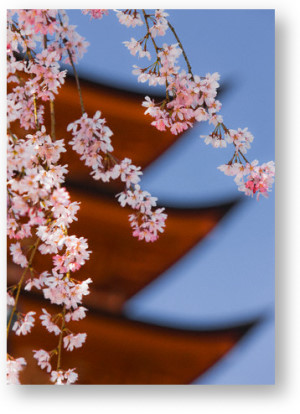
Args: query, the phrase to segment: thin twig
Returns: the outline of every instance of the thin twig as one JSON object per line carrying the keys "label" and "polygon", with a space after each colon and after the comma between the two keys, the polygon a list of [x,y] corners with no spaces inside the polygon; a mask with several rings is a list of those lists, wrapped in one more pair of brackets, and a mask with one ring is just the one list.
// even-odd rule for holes
{"label": "thin twig", "polygon": [[193,80],[194,80],[194,76],[193,75],[191,66],[189,61],[182,44],[174,28],[168,20],[168,25],[170,29],[174,35],[178,43],[180,48],[181,48],[183,56],[186,62],[188,69],[188,71],[191,75]]}
{"label": "thin twig", "polygon": [[157,54],[159,53],[159,49],[154,39],[151,34],[150,29],[148,22],[148,18],[146,13],[144,9],[142,9],[143,14],[147,29],[147,33],[148,32],[154,46],[156,53]]}
{"label": "thin twig", "polygon": [[74,75],[76,82],[78,92],[79,96],[81,109],[82,115],[86,112],[85,111],[83,100],[82,93],[80,85],[79,79],[74,63],[71,52],[70,52],[68,48],[67,51],[70,61],[74,74]]}
{"label": "thin twig", "polygon": [[15,299],[15,303],[10,315],[10,317],[7,326],[7,336],[8,336],[12,320],[17,308],[18,301],[23,281],[28,270],[31,267],[33,259],[37,249],[40,242],[40,238],[38,238],[33,246],[33,250],[30,256],[27,267],[24,270],[18,283],[17,291]]}
{"label": "thin twig", "polygon": [[50,108],[51,126],[51,136],[52,140],[56,141],[55,126],[55,113],[54,100],[51,100],[50,98]]}
{"label": "thin twig", "polygon": [[[83,100],[82,93],[80,85],[79,79],[74,63],[72,55],[69,49],[67,48],[66,48],[70,61],[73,71],[76,83],[79,96],[81,109],[82,115],[86,112],[85,111]],[[60,23],[61,26],[64,27],[63,24],[62,20],[60,15],[58,14],[59,19]],[[62,43],[66,43],[66,39],[62,39]]]}
{"label": "thin twig", "polygon": [[39,130],[39,124],[37,112],[37,102],[35,93],[33,93],[33,97],[34,111],[34,117],[35,121],[36,129]]}
{"label": "thin twig", "polygon": [[240,150],[238,151],[241,156],[242,156],[246,163],[250,164],[250,163]]}
{"label": "thin twig", "polygon": [[66,310],[65,305],[63,306],[62,317],[61,331],[60,333],[58,347],[57,367],[57,371],[59,371],[61,368],[61,360],[62,346],[63,334],[65,327],[65,312]]}

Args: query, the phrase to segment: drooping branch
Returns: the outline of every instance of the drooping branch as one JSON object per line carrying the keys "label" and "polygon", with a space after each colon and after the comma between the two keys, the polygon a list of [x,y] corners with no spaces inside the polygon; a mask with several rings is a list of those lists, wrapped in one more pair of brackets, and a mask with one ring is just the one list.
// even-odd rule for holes
{"label": "drooping branch", "polygon": [[194,76],[192,70],[191,65],[183,47],[183,46],[174,28],[168,20],[168,25],[170,29],[174,35],[178,43],[178,44],[182,51],[183,56],[186,62],[188,68],[188,72],[189,72],[193,80],[194,78]]}

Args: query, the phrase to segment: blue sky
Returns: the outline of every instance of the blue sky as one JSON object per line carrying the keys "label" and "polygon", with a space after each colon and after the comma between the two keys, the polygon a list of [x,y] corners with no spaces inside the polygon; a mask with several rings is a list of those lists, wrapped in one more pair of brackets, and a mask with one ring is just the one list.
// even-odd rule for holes
{"label": "blue sky", "polygon": [[[265,315],[264,322],[254,330],[225,358],[195,383],[216,384],[271,384],[275,381],[274,351],[274,190],[268,199],[246,199],[232,214],[227,216],[206,239],[156,281],[128,302],[126,310],[129,317],[175,325],[223,324],[247,320],[253,316]],[[234,129],[248,127],[255,138],[248,159],[257,159],[262,163],[274,159],[274,10],[169,10],[170,21],[176,29],[188,56],[195,74],[204,75],[208,72],[219,72],[227,88],[221,100],[223,104],[221,113],[227,126]],[[217,166],[231,159],[231,149],[216,150],[206,145],[198,136],[212,130],[210,125],[197,125],[166,153],[145,171],[143,187],[159,198],[161,203],[185,206],[207,204],[235,197],[239,194],[233,180],[217,170]],[[161,90],[136,83],[136,77],[131,74],[133,64],[143,65],[143,61],[131,56],[122,42],[133,37],[139,39],[145,28],[129,29],[119,24],[113,12],[99,21],[91,21],[78,10],[68,10],[71,23],[78,25],[78,31],[91,43],[88,52],[77,66],[79,74],[84,77],[128,89],[156,93]],[[175,43],[170,33],[160,42]]]}

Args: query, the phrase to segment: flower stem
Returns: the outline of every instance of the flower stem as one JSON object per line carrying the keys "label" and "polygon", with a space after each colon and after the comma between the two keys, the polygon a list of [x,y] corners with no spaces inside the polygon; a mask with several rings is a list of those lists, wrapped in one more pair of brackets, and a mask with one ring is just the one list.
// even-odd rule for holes
{"label": "flower stem", "polygon": [[65,305],[63,306],[62,317],[61,331],[60,333],[58,347],[57,367],[57,371],[59,371],[61,368],[61,362],[62,346],[63,334],[65,327],[65,312],[66,310]]}
{"label": "flower stem", "polygon": [[39,130],[39,123],[37,113],[37,102],[35,92],[33,95],[34,112],[34,117],[35,121],[36,129]]}
{"label": "flower stem", "polygon": [[55,113],[54,100],[50,100],[50,108],[51,126],[51,136],[52,140],[56,141],[55,126]]}
{"label": "flower stem", "polygon": [[10,317],[7,326],[7,338],[8,336],[12,320],[14,315],[16,311],[19,298],[22,285],[23,281],[28,270],[31,267],[33,259],[37,249],[40,242],[40,238],[37,238],[37,239],[34,245],[33,244],[33,249],[29,259],[27,267],[25,268],[17,285],[17,291],[15,299],[15,303],[10,315]]}
{"label": "flower stem", "polygon": [[241,156],[242,156],[246,163],[250,164],[250,163],[240,150],[238,151]]}

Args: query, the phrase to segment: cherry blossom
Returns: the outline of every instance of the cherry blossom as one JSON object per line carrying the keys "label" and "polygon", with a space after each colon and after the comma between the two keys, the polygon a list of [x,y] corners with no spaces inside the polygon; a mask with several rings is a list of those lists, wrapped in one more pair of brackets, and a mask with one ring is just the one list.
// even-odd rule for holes
{"label": "cherry blossom", "polygon": [[71,369],[68,369],[64,374],[65,379],[67,380],[66,385],[72,384],[76,382],[78,378],[78,374],[75,372],[75,368]]}
{"label": "cherry blossom", "polygon": [[226,139],[228,143],[233,143],[235,147],[235,151],[237,152],[241,151],[244,155],[246,153],[249,148],[250,150],[250,142],[251,144],[254,138],[252,134],[248,131],[248,128],[244,128],[243,130],[239,128],[238,130],[234,130],[230,129],[226,135],[225,133],[225,139]]}
{"label": "cherry blossom", "polygon": [[[138,184],[142,175],[141,168],[133,165],[131,159],[127,158],[119,161],[112,155],[113,149],[110,138],[113,134],[111,130],[107,127],[105,119],[101,117],[101,112],[97,111],[92,119],[85,112],[81,118],[68,125],[68,130],[72,132],[73,137],[70,144],[73,148],[81,157],[92,170],[91,174],[95,180],[101,179],[104,182],[119,178],[125,185],[125,190],[116,196],[122,207],[129,206],[135,210],[139,210],[141,215],[135,217],[142,219],[142,232],[139,232],[140,225],[134,225],[130,218],[133,236],[146,241],[155,241],[164,230],[167,215],[164,213],[159,215],[159,219],[157,212],[154,220],[153,215],[152,207],[156,206],[156,198],[151,196],[148,192],[142,190]],[[66,266],[66,262],[62,256],[58,255],[54,257],[55,270],[62,271],[74,270],[70,266]],[[159,226],[152,224],[153,225],[146,224],[154,221],[159,221]],[[68,249],[67,261],[73,260]],[[146,232],[147,236],[141,236]],[[78,265],[73,262],[72,265]]]}
{"label": "cherry blossom", "polygon": [[61,370],[57,371],[52,371],[51,374],[51,381],[55,383],[55,385],[67,385],[72,384],[76,382],[78,378],[78,374],[75,372],[75,368],[65,371]]}
{"label": "cherry blossom", "polygon": [[24,268],[25,267],[27,266],[28,262],[26,256],[23,254],[20,243],[18,241],[17,243],[11,244],[10,247],[11,254],[14,262]]}
{"label": "cherry blossom", "polygon": [[33,350],[34,355],[33,356],[37,361],[38,365],[42,368],[40,369],[46,369],[47,372],[50,373],[52,369],[50,362],[51,356],[48,352],[42,349],[41,349],[37,351],[35,350]]}
{"label": "cherry blossom", "polygon": [[141,45],[141,42],[139,42],[133,38],[131,38],[131,41],[124,41],[123,43],[129,50],[130,52],[134,57],[137,53],[139,57],[147,57],[150,61],[151,57],[150,52],[143,49]]}
{"label": "cherry blossom", "polygon": [[78,321],[84,319],[86,315],[87,310],[88,309],[82,306],[80,306],[72,312],[70,312],[66,313],[65,317],[65,321],[68,322],[72,320],[73,321]]}
{"label": "cherry blossom", "polygon": [[[152,243],[164,232],[167,215],[164,208],[157,206],[157,198],[141,188],[142,170],[128,158],[118,160],[113,154],[112,138],[113,133],[98,110],[92,117],[85,111],[75,64],[86,52],[89,44],[77,31],[64,10],[48,9],[15,9],[7,12],[7,78],[10,88],[7,98],[7,233],[10,240],[10,252],[13,262],[22,268],[22,276],[16,284],[8,288],[7,301],[10,310],[7,332],[11,329],[19,336],[29,334],[34,325],[36,312],[28,311],[25,315],[19,311],[18,300],[22,290],[37,289],[42,296],[52,304],[61,307],[53,314],[42,308],[39,318],[43,327],[58,337],[57,347],[51,350],[33,350],[33,355],[41,369],[45,369],[54,384],[72,384],[79,380],[74,368],[67,368],[62,361],[62,346],[68,351],[80,348],[86,340],[86,333],[72,333],[66,324],[84,319],[88,310],[82,304],[84,296],[88,295],[92,279],[77,280],[75,274],[90,258],[91,253],[86,238],[70,234],[70,225],[77,219],[80,203],[71,199],[64,185],[68,169],[68,165],[61,165],[61,156],[66,150],[64,138],[55,136],[55,100],[64,84],[67,72],[65,65],[72,66],[80,97],[81,117],[68,125],[67,130],[72,136],[70,144],[91,171],[91,176],[96,180],[107,182],[118,179],[124,184],[124,190],[115,196],[121,207],[130,208],[129,221],[134,238]],[[182,45],[164,10],[159,8],[150,13],[133,9],[115,10],[119,22],[127,27],[143,26],[147,32],[139,40],[134,37],[123,42],[133,56],[150,59],[150,65],[144,68],[134,65],[133,73],[141,83],[148,82],[150,86],[164,85],[166,94],[162,102],[156,102],[147,95],[142,105],[145,109],[145,114],[152,118],[151,125],[161,131],[169,130],[174,135],[180,134],[198,122],[207,122],[215,128],[211,133],[202,137],[205,143],[221,149],[232,143],[234,152],[231,161],[218,167],[222,172],[233,177],[239,191],[251,197],[268,196],[274,181],[275,170],[274,161],[259,165],[257,159],[250,163],[245,157],[254,138],[247,128],[234,130],[226,128],[221,113],[222,104],[217,98],[220,76],[217,72],[199,76],[193,73]],[[23,357],[15,359],[9,355],[7,359],[7,383],[19,384],[19,373],[27,363]],[[34,265],[35,254],[50,255],[53,267],[39,274]],[[109,13],[107,9],[83,9],[82,13],[98,20]],[[177,43],[158,43],[168,30],[174,34]],[[45,127],[44,116],[51,111],[51,128]],[[20,136],[13,132],[15,124],[24,131]],[[182,57],[187,65],[187,72],[179,64]],[[52,370],[53,358],[56,363],[56,370]],[[155,51],[150,53],[150,43]]]}
{"label": "cherry blossom", "polygon": [[[131,54],[136,55],[144,43],[143,53],[147,52],[147,40],[151,39],[156,53],[156,59],[154,63],[144,68],[133,65],[134,69],[132,73],[138,76],[138,82],[148,82],[150,86],[161,85],[166,85],[166,98],[161,102],[157,103],[146,96],[142,106],[146,107],[145,114],[155,119],[150,123],[160,131],[170,130],[172,134],[177,135],[191,127],[196,122],[207,121],[216,128],[208,135],[201,135],[207,145],[211,145],[215,148],[226,148],[228,143],[234,145],[234,155],[228,164],[218,167],[228,175],[235,175],[235,169],[234,164],[246,165],[246,167],[238,167],[247,169],[250,164],[244,155],[250,148],[254,138],[247,128],[229,129],[224,125],[223,117],[218,113],[221,109],[222,105],[220,101],[216,99],[219,86],[220,75],[216,72],[203,76],[193,75],[190,63],[174,28],[167,20],[168,14],[158,8],[154,14],[149,14],[142,10],[147,32],[141,40],[137,41],[133,38],[128,42],[124,42]],[[235,180],[239,190],[250,196],[256,194],[258,199],[260,194],[267,196],[274,180],[274,165],[270,162],[271,167],[259,166],[248,176],[246,181],[238,175]],[[174,44],[164,43],[160,46],[156,41],[156,36],[164,36],[168,26],[174,35],[178,43]],[[132,216],[132,224],[135,229],[134,234],[141,239],[146,238],[144,233],[136,223],[136,219]],[[120,195],[119,200],[123,205],[133,203],[132,194],[128,193],[126,198],[125,194]],[[188,69],[188,73],[181,69],[178,63],[179,56],[183,56]]]}
{"label": "cherry blossom", "polygon": [[18,320],[14,323],[12,330],[15,331],[16,335],[25,335],[31,332],[31,328],[34,326],[35,318],[32,316],[36,314],[36,312],[30,311],[26,314],[23,314],[18,316]]}
{"label": "cherry blossom", "polygon": [[213,132],[209,135],[203,136],[200,137],[205,139],[204,140],[205,144],[209,145],[210,144],[215,148],[225,148],[227,147],[227,143],[225,139],[223,139],[221,135],[219,133]]}
{"label": "cherry blossom", "polygon": [[[18,335],[25,335],[31,331],[35,320],[33,310],[24,315],[16,310],[23,279],[29,271],[31,276],[25,280],[24,290],[38,289],[42,291],[44,297],[71,310],[69,320],[79,320],[84,317],[86,308],[82,307],[75,313],[83,297],[89,293],[90,278],[82,282],[70,277],[69,272],[76,272],[89,258],[90,253],[86,239],[68,233],[69,226],[75,220],[80,204],[71,200],[68,192],[61,186],[64,182],[68,167],[59,164],[61,153],[66,151],[63,139],[56,139],[45,130],[43,115],[47,103],[53,104],[55,98],[64,82],[66,71],[60,69],[61,62],[73,64],[85,51],[88,44],[69,23],[67,15],[63,11],[53,10],[19,10],[8,11],[8,46],[7,50],[8,64],[8,81],[12,86],[12,92],[8,94],[8,129],[14,121],[19,121],[21,128],[35,131],[20,138],[9,131],[8,138],[7,176],[8,180],[8,235],[11,239],[22,240],[36,235],[38,239],[28,250],[26,256],[21,242],[11,243],[10,248],[13,261],[25,269],[19,283],[8,292],[8,306],[14,306],[10,315],[8,331],[14,314],[18,314],[12,328]],[[60,337],[67,334],[57,324],[64,320],[64,312],[52,316],[46,309],[42,309],[41,322],[48,331]],[[42,272],[38,277],[32,265],[36,250],[43,254],[52,254],[54,266],[51,272]],[[49,361],[51,356],[56,355],[59,350],[59,345],[57,351],[34,351],[34,355],[40,367],[50,373],[52,369]],[[15,363],[12,357],[7,361],[11,372],[9,382],[18,382],[18,372],[23,364],[21,359]],[[64,371],[64,383],[76,382],[77,376],[73,369]],[[22,50],[25,58],[20,61],[16,60],[14,53]],[[64,271],[63,276],[55,270]],[[70,347],[78,346],[78,338],[76,343]]]}
{"label": "cherry blossom", "polygon": [[51,373],[51,381],[55,383],[55,385],[62,385],[65,383],[63,382],[65,378],[64,377],[64,372],[62,370],[58,371],[54,371],[54,369]]}
{"label": "cherry blossom", "polygon": [[8,355],[7,360],[7,372],[6,376],[7,384],[11,385],[14,384],[20,384],[19,375],[20,373],[23,369],[26,364],[27,364],[24,358],[22,357],[15,359]]}
{"label": "cherry blossom", "polygon": [[7,293],[7,306],[14,306],[15,304],[15,300],[13,296],[8,292]]}
{"label": "cherry blossom", "polygon": [[166,18],[170,14],[166,13],[163,9],[156,9],[155,12],[154,24],[150,28],[150,32],[154,39],[157,36],[164,36],[168,27],[168,22]]}
{"label": "cherry blossom", "polygon": [[52,331],[55,335],[59,335],[61,333],[61,329],[52,321],[52,317],[44,308],[42,309],[43,315],[40,316],[41,324],[46,327],[46,329],[51,333]]}
{"label": "cherry blossom", "polygon": [[127,27],[131,27],[142,26],[143,24],[143,22],[140,16],[139,12],[138,12],[135,10],[129,10],[125,11],[116,11],[116,15],[120,23],[125,25]]}
{"label": "cherry blossom", "polygon": [[[52,275],[46,278],[45,283],[44,281],[45,286],[42,290],[45,298],[50,300],[51,304],[65,305],[67,309],[73,308],[73,310],[77,309],[79,304],[81,304],[83,296],[88,295],[89,293],[89,285],[93,281],[89,278],[83,281],[78,281],[65,276],[63,273],[59,273],[53,269],[52,271]],[[43,318],[45,321],[45,325],[48,329],[49,324],[48,317],[46,314]]]}
{"label": "cherry blossom", "polygon": [[83,14],[88,15],[86,14],[90,15],[91,18],[96,19],[101,19],[103,16],[108,14],[108,10],[106,9],[83,9],[82,12]]}
{"label": "cherry blossom", "polygon": [[255,166],[252,170],[246,163],[246,169],[248,169],[249,173],[246,177],[246,180],[237,177],[235,180],[238,186],[239,191],[243,192],[247,195],[253,196],[255,194],[258,201],[260,194],[267,198],[272,186],[274,182],[275,168],[274,162],[270,160],[270,162]]}
{"label": "cherry blossom", "polygon": [[267,198],[268,194],[271,190],[272,185],[274,181],[275,169],[275,165],[273,161],[259,165],[257,159],[251,163],[247,163],[244,165],[241,163],[235,162],[237,163],[225,164],[217,167],[227,175],[235,176],[234,180],[238,186],[239,191],[243,191],[246,195],[251,196],[255,195],[258,201],[260,194]]}
{"label": "cherry blossom", "polygon": [[79,334],[75,335],[71,334],[68,335],[63,338],[64,343],[64,347],[65,347],[67,351],[72,351],[74,347],[76,348],[80,348],[85,341],[86,339],[86,335],[85,333],[83,334]]}

